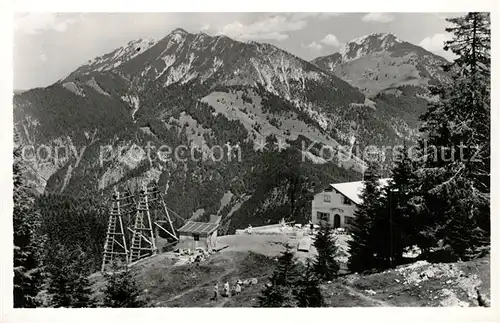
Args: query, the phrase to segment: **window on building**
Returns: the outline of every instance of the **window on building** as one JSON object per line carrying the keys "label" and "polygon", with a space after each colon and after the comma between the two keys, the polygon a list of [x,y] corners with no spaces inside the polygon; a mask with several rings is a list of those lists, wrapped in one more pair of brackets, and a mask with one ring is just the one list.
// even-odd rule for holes
{"label": "window on building", "polygon": [[324,195],[324,202],[331,202],[331,195]]}
{"label": "window on building", "polygon": [[321,212],[317,212],[317,219],[320,221],[330,222],[330,215],[329,213]]}
{"label": "window on building", "polygon": [[198,234],[193,234],[193,237],[194,241],[199,241],[200,237]]}
{"label": "window on building", "polygon": [[346,205],[351,205],[352,203],[352,201],[348,198],[344,196],[343,199],[343,203]]}

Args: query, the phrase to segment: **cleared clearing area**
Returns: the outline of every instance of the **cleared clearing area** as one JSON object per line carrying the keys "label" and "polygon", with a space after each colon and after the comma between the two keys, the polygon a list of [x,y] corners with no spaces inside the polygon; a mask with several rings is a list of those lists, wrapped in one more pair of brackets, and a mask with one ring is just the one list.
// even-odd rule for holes
{"label": "cleared clearing area", "polygon": [[[296,247],[299,239],[281,235],[236,235],[219,237],[218,246],[228,245],[228,247],[214,254],[206,262],[181,264],[170,251],[144,260],[135,265],[132,270],[136,276],[144,298],[151,307],[252,307],[258,305],[258,298],[275,266],[275,259],[284,249],[284,244],[288,243],[295,247],[295,255],[302,260],[315,255],[315,248],[311,246],[310,252],[297,252]],[[382,272],[364,275],[354,274],[342,275],[334,281],[323,284],[321,288],[328,306],[334,307],[421,306],[478,306],[476,289],[486,301],[490,299],[490,256],[471,261],[448,264],[431,264],[421,261]],[[230,298],[219,297],[218,301],[212,300],[214,283],[219,283],[219,289],[227,280],[232,287],[237,279],[245,280],[255,278],[256,284],[243,287],[241,294]],[[99,289],[105,287],[101,273],[90,276],[96,296],[103,297]],[[338,236],[339,249],[346,251],[348,236]]]}

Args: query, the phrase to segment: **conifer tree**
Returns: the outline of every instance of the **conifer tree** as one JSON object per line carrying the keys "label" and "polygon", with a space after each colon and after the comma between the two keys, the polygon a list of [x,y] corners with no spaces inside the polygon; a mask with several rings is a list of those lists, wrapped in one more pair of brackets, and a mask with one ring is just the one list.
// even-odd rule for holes
{"label": "conifer tree", "polygon": [[315,237],[313,244],[318,253],[314,261],[313,266],[315,272],[318,278],[324,281],[331,281],[336,277],[339,269],[339,265],[335,258],[337,254],[337,248],[335,239],[333,235],[333,229],[328,223],[322,223],[318,232]]}
{"label": "conifer tree", "polygon": [[294,294],[294,290],[290,287],[285,286],[281,285],[268,285],[259,297],[259,307],[269,307],[273,308],[282,307],[297,307],[298,303],[296,299]]}
{"label": "conifer tree", "polygon": [[348,263],[349,269],[353,271],[362,271],[370,269],[375,266],[375,261],[374,254],[375,254],[373,237],[374,235],[373,230],[376,213],[380,211],[379,167],[375,162],[370,162],[364,176],[364,186],[361,193],[362,203],[355,212],[355,219],[352,228],[352,240],[349,241],[349,247],[350,255]]}
{"label": "conifer tree", "polygon": [[63,246],[51,244],[47,249],[46,263],[47,279],[47,291],[50,296],[50,307],[57,307],[73,308],[92,307],[94,304],[91,295],[90,283],[87,277],[89,273],[88,260],[84,253],[79,249],[72,250]]}
{"label": "conifer tree", "polygon": [[320,284],[320,280],[317,276],[315,270],[314,265],[310,259],[307,260],[305,267],[302,273],[301,278],[298,284],[297,300],[299,307],[320,307],[324,306],[324,299],[319,286]]}
{"label": "conifer tree", "polygon": [[408,148],[404,146],[399,157],[394,162],[394,167],[392,170],[391,179],[386,187],[381,188],[380,204],[381,210],[376,212],[372,231],[374,243],[373,245],[376,256],[376,267],[381,268],[393,267],[401,263],[404,249],[406,247],[416,244],[418,231],[416,231],[419,218],[414,216],[414,210],[410,202],[413,195],[413,190],[416,181],[414,173],[416,168],[415,162],[409,154]]}
{"label": "conifer tree", "polygon": [[450,251],[455,258],[467,259],[472,256],[477,248],[488,241],[490,210],[489,212],[490,174],[490,20],[488,13],[469,13],[463,17],[448,19],[454,26],[446,29],[453,34],[453,39],[446,42],[444,49],[450,50],[459,57],[447,68],[453,75],[453,83],[434,89],[434,93],[438,95],[440,99],[430,107],[427,113],[423,115],[423,125],[421,129],[425,136],[421,143],[424,167],[418,173],[421,183],[419,187],[421,198],[421,217],[425,222],[422,235]]}
{"label": "conifer tree", "polygon": [[413,199],[416,194],[416,188],[418,185],[418,179],[415,172],[420,168],[418,151],[410,151],[409,147],[404,145],[399,159],[395,160],[395,164],[392,170],[391,176],[391,180],[385,191],[385,196],[391,198],[389,206],[397,217],[395,220],[399,224],[401,232],[401,242],[403,247],[407,247],[420,244],[419,237],[419,229],[423,226],[415,208]]}
{"label": "conifer tree", "polygon": [[36,207],[41,215],[41,231],[47,238],[50,244],[61,245],[69,249],[81,248],[88,255],[89,265],[97,271],[102,263],[102,255],[103,241],[106,235],[106,210],[100,201],[94,197],[88,197],[82,196],[76,197],[68,195],[44,194],[37,198]]}
{"label": "conifer tree", "polygon": [[144,302],[139,298],[141,294],[139,289],[136,284],[136,282],[128,267],[126,265],[124,270],[120,271],[114,265],[113,272],[105,275],[107,283],[104,292],[104,300],[102,305],[105,307],[118,308],[138,308],[144,306]]}
{"label": "conifer tree", "polygon": [[20,152],[20,148],[16,147],[14,151],[13,178],[13,222],[14,244],[14,289],[13,293],[14,299],[14,307],[35,307],[39,305],[36,297],[40,288],[40,272],[36,255],[36,250],[33,237],[38,224],[33,208],[33,199],[23,177],[24,167],[22,163]]}
{"label": "conifer tree", "polygon": [[285,250],[278,259],[277,265],[270,280],[270,282],[263,291],[261,296],[259,298],[259,303],[261,307],[294,307],[299,306],[296,297],[296,292],[297,284],[300,278],[297,264],[293,254],[289,245],[287,245]]}

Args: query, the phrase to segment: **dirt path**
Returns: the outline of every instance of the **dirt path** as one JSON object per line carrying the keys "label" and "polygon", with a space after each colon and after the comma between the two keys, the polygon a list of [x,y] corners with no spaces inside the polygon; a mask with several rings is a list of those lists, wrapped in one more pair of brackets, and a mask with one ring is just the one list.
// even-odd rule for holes
{"label": "dirt path", "polygon": [[[161,302],[160,306],[165,305],[165,304],[176,300],[184,296],[185,295],[195,291],[203,287],[201,286],[206,284],[206,282],[202,282],[202,283],[196,285],[172,297],[165,301]],[[226,258],[230,260],[231,266],[222,273],[212,279],[213,280],[219,280],[223,277],[232,273],[236,270],[236,264],[233,258],[228,257]],[[225,301],[227,302],[227,298]]]}
{"label": "dirt path", "polygon": [[222,301],[217,303],[214,307],[224,307],[224,306],[230,299],[230,297],[225,297]]}
{"label": "dirt path", "polygon": [[[237,301],[238,303],[239,297],[238,295],[234,295],[230,297],[220,297],[223,299],[214,305],[213,307],[224,307],[230,300],[235,299],[236,303]],[[269,275],[261,275],[263,276],[252,277],[255,278],[260,282],[267,279],[268,279]],[[243,286],[242,288],[242,292],[244,292],[243,289],[246,289],[253,288],[254,285],[249,285],[251,286]],[[258,290],[257,293],[260,293],[260,290]]]}
{"label": "dirt path", "polygon": [[370,296],[364,294],[347,285],[343,285],[343,287],[351,293],[370,303],[373,303],[373,306],[386,307],[388,307],[395,306],[384,301],[376,299]]}
{"label": "dirt path", "polygon": [[187,294],[192,292],[200,288],[199,286],[202,284],[199,284],[176,295],[172,297],[165,301],[161,302],[160,306],[161,305],[162,305],[169,302],[174,301],[182,297]]}

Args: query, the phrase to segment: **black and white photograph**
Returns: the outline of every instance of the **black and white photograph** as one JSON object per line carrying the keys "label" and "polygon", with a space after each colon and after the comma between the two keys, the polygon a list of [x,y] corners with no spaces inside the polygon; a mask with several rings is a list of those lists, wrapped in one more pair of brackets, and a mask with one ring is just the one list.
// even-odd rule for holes
{"label": "black and white photograph", "polygon": [[492,307],[491,258],[491,101],[491,12],[362,12],[354,12],[16,12],[13,17],[13,147],[12,187],[13,271],[4,274],[13,284],[2,296],[12,298],[13,308],[195,308],[216,307],[255,308]]}

